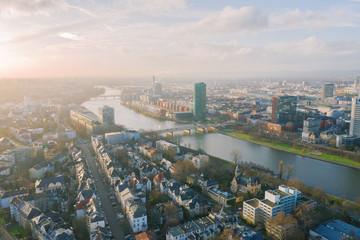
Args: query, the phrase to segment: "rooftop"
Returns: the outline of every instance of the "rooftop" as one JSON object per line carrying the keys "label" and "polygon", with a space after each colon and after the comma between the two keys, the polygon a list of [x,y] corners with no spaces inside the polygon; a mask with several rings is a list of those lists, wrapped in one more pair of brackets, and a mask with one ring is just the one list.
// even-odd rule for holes
{"label": "rooftop", "polygon": [[259,207],[259,202],[261,202],[257,199],[251,199],[249,200],[244,202],[255,208]]}

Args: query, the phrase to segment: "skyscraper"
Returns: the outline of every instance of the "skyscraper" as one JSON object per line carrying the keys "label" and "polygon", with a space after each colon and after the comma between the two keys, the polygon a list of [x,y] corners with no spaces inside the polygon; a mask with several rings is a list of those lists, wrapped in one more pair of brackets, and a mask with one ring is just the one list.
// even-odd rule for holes
{"label": "skyscraper", "polygon": [[153,96],[161,96],[162,94],[162,85],[160,83],[156,83],[155,78],[155,76],[153,76],[153,82],[152,86]]}
{"label": "skyscraper", "polygon": [[356,136],[360,136],[360,98],[353,98],[352,101],[351,118],[349,135]]}
{"label": "skyscraper", "polygon": [[111,125],[115,124],[114,117],[114,108],[112,108],[106,105],[103,105],[105,106],[99,108],[99,119],[102,124],[107,125]]}
{"label": "skyscraper", "polygon": [[295,96],[274,96],[272,100],[272,122],[275,123],[286,123],[290,121],[294,121],[296,114],[297,101],[297,97]]}
{"label": "skyscraper", "polygon": [[194,120],[197,121],[203,121],[205,120],[207,111],[206,106],[207,99],[206,98],[206,84],[202,82],[200,83],[195,83],[194,88]]}
{"label": "skyscraper", "polygon": [[334,84],[322,84],[321,96],[321,100],[323,101],[326,99],[324,98],[333,97],[334,88]]}

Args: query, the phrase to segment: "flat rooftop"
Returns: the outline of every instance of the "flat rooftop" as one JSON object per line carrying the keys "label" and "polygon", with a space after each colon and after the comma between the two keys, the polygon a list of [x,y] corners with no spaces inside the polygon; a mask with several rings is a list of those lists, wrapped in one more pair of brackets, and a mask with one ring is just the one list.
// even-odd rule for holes
{"label": "flat rooftop", "polygon": [[252,199],[245,202],[246,203],[255,208],[259,207],[259,202],[261,202],[257,199]]}
{"label": "flat rooftop", "polygon": [[261,201],[263,203],[271,207],[275,207],[280,205],[275,203],[274,203],[267,199],[265,199]]}

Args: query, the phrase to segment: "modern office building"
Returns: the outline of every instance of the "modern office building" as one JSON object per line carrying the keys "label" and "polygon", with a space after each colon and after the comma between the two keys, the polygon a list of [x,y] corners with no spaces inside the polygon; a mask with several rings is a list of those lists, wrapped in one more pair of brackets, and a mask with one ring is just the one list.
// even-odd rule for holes
{"label": "modern office building", "polygon": [[156,83],[155,79],[155,75],[153,78],[153,82],[152,86],[153,96],[161,96],[162,94],[162,85],[160,83]]}
{"label": "modern office building", "polygon": [[258,223],[265,223],[268,218],[276,217],[280,211],[286,214],[290,214],[294,208],[297,204],[301,197],[301,192],[294,188],[281,185],[278,189],[274,190],[267,190],[265,193],[265,199],[261,200],[256,198],[248,200],[243,203],[243,218],[253,224]]}
{"label": "modern office building", "polygon": [[360,136],[360,98],[353,98],[352,100],[351,119],[350,124],[350,128],[349,135],[354,136]]}
{"label": "modern office building", "polygon": [[193,110],[194,116],[194,120],[197,121],[204,121],[206,117],[207,110],[206,105],[207,100],[206,97],[206,84],[202,82],[200,83],[195,83],[194,88],[194,112]]}
{"label": "modern office building", "polygon": [[321,99],[323,102],[326,98],[333,97],[334,87],[335,89],[334,84],[322,84],[321,95]]}
{"label": "modern office building", "polygon": [[107,125],[111,125],[115,124],[114,117],[114,108],[112,108],[106,105],[103,105],[105,106],[99,108],[99,119],[102,124]]}
{"label": "modern office building", "polygon": [[290,121],[295,121],[297,102],[297,97],[295,96],[274,96],[272,100],[272,122],[275,123],[286,123]]}

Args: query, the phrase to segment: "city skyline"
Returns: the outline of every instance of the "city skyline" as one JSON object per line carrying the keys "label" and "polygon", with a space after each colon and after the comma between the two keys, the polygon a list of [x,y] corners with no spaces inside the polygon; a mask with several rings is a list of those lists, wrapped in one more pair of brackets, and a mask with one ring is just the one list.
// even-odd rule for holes
{"label": "city skyline", "polygon": [[196,1],[176,0],[168,1],[160,0],[149,2],[141,0],[115,1],[93,1],[85,4],[81,1],[68,0],[56,1],[42,1],[10,1],[0,3],[0,51],[2,55],[0,62],[0,78],[95,77],[141,77],[154,75],[161,79],[191,76],[215,77],[246,77],[250,76],[263,77],[276,75],[287,76],[293,72],[298,73],[310,72],[314,77],[318,75],[331,77],[337,71],[358,74],[360,42],[359,35],[356,30],[359,26],[359,1],[304,1],[297,3],[277,0],[270,3],[266,1]]}

